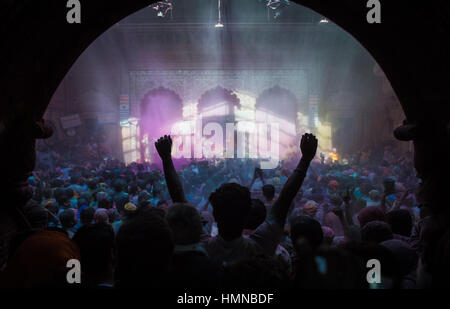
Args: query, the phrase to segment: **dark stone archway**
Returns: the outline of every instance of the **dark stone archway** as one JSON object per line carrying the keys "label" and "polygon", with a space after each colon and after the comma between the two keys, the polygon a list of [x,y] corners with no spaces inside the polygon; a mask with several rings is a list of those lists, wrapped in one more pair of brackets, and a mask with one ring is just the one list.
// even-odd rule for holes
{"label": "dark stone archway", "polygon": [[[11,1],[2,4],[3,17],[2,21],[3,55],[1,59],[4,75],[8,77],[4,82],[6,91],[0,95],[7,108],[2,110],[1,117],[2,121],[23,116],[25,110],[32,105],[34,119],[42,115],[56,88],[79,55],[100,35],[111,26],[127,16],[149,5],[153,1],[113,2],[102,0],[83,3],[82,24],[68,24],[65,19],[67,10],[64,1],[48,0],[46,1]],[[367,8],[366,1],[336,0],[293,0],[299,4],[305,6],[328,18],[355,37],[374,57],[386,73],[409,119],[428,119],[434,115],[433,110],[443,110],[444,106],[440,93],[446,89],[446,82],[440,78],[432,78],[440,72],[447,72],[449,48],[445,44],[445,32],[449,26],[444,15],[450,8],[450,4],[444,0],[425,5],[404,0],[382,2],[382,24],[368,24],[366,20]],[[420,109],[420,103],[426,100],[435,107],[424,114]],[[29,102],[29,94],[33,92],[33,104]],[[440,37],[444,40],[436,41]]]}
{"label": "dark stone archway", "polygon": [[[415,141],[415,163],[418,174],[424,183],[420,196],[424,204],[434,205],[436,212],[441,213],[445,204],[441,195],[447,181],[448,163],[435,158],[449,158],[448,79],[442,78],[448,74],[450,67],[450,48],[447,41],[450,26],[447,15],[450,10],[450,2],[443,0],[413,2],[406,0],[382,1],[382,24],[367,24],[367,1],[338,0],[294,0],[299,4],[306,6],[331,20],[355,37],[372,55],[386,74],[404,110],[409,125],[396,131],[396,138]],[[2,56],[0,62],[2,69],[2,90],[0,94],[0,146],[3,151],[0,163],[2,175],[9,175],[0,185],[6,196],[4,204],[14,208],[22,206],[27,176],[34,166],[34,139],[49,135],[44,125],[36,123],[42,116],[55,90],[77,58],[102,33],[120,20],[155,1],[142,0],[130,1],[83,1],[82,24],[69,24],[65,21],[67,10],[65,1],[57,0],[27,1],[3,1],[1,7],[0,34],[2,38]],[[0,211],[0,225],[10,232],[17,228],[19,219],[15,212],[7,211],[4,207]],[[0,234],[4,235],[5,230],[1,230]]]}

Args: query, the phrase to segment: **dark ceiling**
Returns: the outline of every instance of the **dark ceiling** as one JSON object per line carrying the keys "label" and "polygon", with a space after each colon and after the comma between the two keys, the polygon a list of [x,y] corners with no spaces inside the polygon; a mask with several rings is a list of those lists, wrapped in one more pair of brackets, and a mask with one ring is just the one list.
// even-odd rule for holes
{"label": "dark ceiling", "polygon": [[[274,19],[273,10],[267,8],[263,1],[259,0],[222,0],[222,18],[225,23],[313,23],[317,22],[321,19],[320,15],[311,10],[292,2],[289,6],[282,10],[280,17]],[[154,10],[150,8],[145,8],[135,13],[124,19],[121,23],[216,23],[218,18],[218,4],[217,0],[171,0],[173,7],[172,14],[169,13],[165,18],[157,17]]]}

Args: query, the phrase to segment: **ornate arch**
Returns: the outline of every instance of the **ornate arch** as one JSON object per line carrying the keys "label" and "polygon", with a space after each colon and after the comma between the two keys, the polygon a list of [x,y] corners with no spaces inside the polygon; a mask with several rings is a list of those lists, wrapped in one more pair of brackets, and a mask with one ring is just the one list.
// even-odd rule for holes
{"label": "ornate arch", "polygon": [[181,97],[174,91],[170,89],[161,86],[161,87],[156,88],[151,90],[146,93],[141,101],[140,106],[140,110],[141,114],[143,114],[147,112],[149,107],[156,102],[153,100],[158,97],[165,97],[170,99],[170,103],[174,105],[169,107],[178,107],[181,112],[183,104]]}
{"label": "ornate arch", "polygon": [[272,111],[285,119],[289,119],[295,123],[297,116],[297,112],[300,111],[303,113],[307,113],[307,106],[300,106],[298,98],[289,90],[278,85],[277,85],[273,87],[265,90],[260,94],[256,100],[255,108],[260,108],[268,111]]}
{"label": "ornate arch", "polygon": [[231,106],[240,108],[240,101],[238,97],[234,94],[232,90],[226,89],[218,85],[217,87],[207,91],[201,96],[198,102],[198,111],[200,112],[204,109],[218,103],[225,101]]}

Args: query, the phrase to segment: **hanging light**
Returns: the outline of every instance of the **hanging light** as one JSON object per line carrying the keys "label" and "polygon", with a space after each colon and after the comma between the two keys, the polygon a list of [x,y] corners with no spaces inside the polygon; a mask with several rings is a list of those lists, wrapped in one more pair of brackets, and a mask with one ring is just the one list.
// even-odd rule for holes
{"label": "hanging light", "polygon": [[149,7],[153,9],[157,12],[157,16],[162,18],[166,16],[166,14],[170,11],[172,11],[173,5],[170,1],[169,3],[168,0],[164,0],[151,4]]}
{"label": "hanging light", "polygon": [[281,11],[286,7],[290,5],[290,1],[288,0],[265,0],[266,2],[266,6],[272,10],[274,11],[274,19],[276,19],[281,15]]}
{"label": "hanging light", "polygon": [[218,0],[218,22],[215,26],[215,28],[222,28],[225,26],[222,24],[221,13],[221,0]]}
{"label": "hanging light", "polygon": [[321,23],[329,23],[329,20],[324,17],[318,22]]}

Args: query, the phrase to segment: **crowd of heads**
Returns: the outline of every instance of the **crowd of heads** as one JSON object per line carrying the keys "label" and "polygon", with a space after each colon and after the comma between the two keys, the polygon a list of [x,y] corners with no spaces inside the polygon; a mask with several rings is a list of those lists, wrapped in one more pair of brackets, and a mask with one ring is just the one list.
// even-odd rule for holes
{"label": "crowd of heads", "polygon": [[[448,266],[450,237],[448,233],[438,237],[431,248],[423,248],[424,228],[428,214],[416,199],[418,180],[415,176],[411,155],[387,146],[384,150],[358,152],[344,161],[328,162],[318,159],[312,161],[302,185],[289,208],[280,238],[275,241],[273,251],[264,247],[265,242],[257,238],[271,238],[271,209],[298,161],[294,158],[285,158],[276,169],[260,171],[257,160],[246,159],[204,160],[190,162],[177,171],[186,197],[185,202],[172,202],[163,170],[155,164],[145,163],[125,164],[117,160],[90,157],[81,161],[55,153],[38,161],[36,169],[28,180],[34,194],[23,210],[23,215],[29,226],[28,233],[15,236],[10,245],[8,257],[2,267],[0,284],[7,286],[66,286],[66,260],[72,258],[80,260],[83,287],[118,287],[141,286],[168,287],[209,287],[213,286],[252,287],[349,288],[422,288],[441,284],[437,270]],[[374,259],[382,263],[381,283],[367,281],[367,261]]]}

